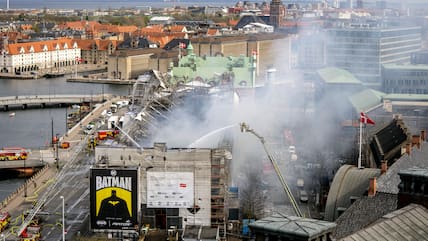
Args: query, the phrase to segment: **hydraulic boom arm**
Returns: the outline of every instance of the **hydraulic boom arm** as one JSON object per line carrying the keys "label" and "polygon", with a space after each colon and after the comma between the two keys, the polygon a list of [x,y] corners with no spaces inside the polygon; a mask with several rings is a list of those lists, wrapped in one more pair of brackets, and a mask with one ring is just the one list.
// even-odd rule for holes
{"label": "hydraulic boom arm", "polygon": [[240,124],[241,132],[247,132],[251,133],[257,137],[260,141],[261,142],[270,162],[271,162],[278,177],[286,194],[289,198],[295,212],[297,216],[301,217],[303,216],[301,210],[300,210],[296,201],[289,187],[281,173],[281,172],[277,163],[268,150],[263,137],[261,136],[248,126],[246,123],[243,122]]}

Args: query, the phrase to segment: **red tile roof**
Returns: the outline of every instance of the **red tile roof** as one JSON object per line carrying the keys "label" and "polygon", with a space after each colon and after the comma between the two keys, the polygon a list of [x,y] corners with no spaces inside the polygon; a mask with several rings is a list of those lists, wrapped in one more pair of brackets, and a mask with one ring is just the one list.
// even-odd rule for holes
{"label": "red tile roof", "polygon": [[23,48],[27,54],[30,50],[32,48],[34,49],[34,53],[43,52],[43,49],[46,47],[48,51],[52,51],[56,50],[57,45],[62,50],[64,50],[66,45],[69,49],[73,48],[73,45],[76,41],[72,39],[68,39],[64,38],[65,39],[50,40],[34,42],[21,43],[9,44],[6,46],[7,50],[10,55],[15,55],[20,54],[20,53]]}

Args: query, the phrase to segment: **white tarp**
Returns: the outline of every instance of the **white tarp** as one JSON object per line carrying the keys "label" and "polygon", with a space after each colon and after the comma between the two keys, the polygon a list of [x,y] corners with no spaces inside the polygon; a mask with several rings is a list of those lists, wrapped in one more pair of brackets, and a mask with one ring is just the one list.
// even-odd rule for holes
{"label": "white tarp", "polygon": [[191,208],[194,203],[194,177],[193,172],[147,172],[147,208]]}

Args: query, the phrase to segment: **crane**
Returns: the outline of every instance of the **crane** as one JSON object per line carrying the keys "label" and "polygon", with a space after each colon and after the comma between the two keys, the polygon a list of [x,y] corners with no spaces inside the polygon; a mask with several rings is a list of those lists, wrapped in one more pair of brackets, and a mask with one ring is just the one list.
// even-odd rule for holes
{"label": "crane", "polygon": [[290,200],[291,203],[295,212],[298,217],[303,217],[302,213],[291,191],[282,174],[277,163],[268,150],[267,146],[266,146],[264,137],[263,137],[257,133],[246,124],[247,123],[242,122],[240,125],[241,132],[247,132],[251,133],[257,137],[260,141],[261,142],[270,162],[271,162],[278,177],[286,194]]}

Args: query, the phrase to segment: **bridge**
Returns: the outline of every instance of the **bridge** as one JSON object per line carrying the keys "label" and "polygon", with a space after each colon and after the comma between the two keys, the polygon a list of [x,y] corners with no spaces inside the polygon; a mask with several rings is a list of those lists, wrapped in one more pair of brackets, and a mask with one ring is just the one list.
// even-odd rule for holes
{"label": "bridge", "polygon": [[52,107],[56,106],[60,107],[75,104],[95,102],[102,102],[107,99],[108,99],[112,96],[108,94],[101,94],[97,95],[38,95],[16,96],[12,96],[0,97],[0,108],[7,112],[11,108],[19,108],[26,109],[32,107],[37,107],[44,108],[49,106]]}
{"label": "bridge", "polygon": [[39,167],[43,167],[47,163],[40,160],[36,160],[32,159],[34,160],[24,160],[4,161],[0,161],[0,169],[13,169],[26,168]]}

